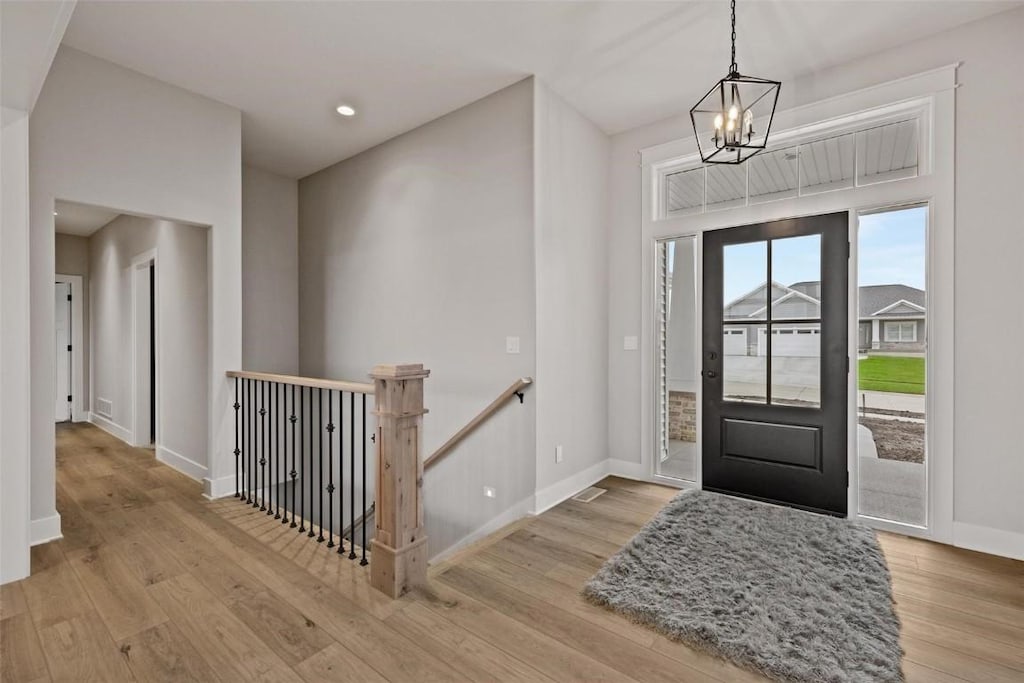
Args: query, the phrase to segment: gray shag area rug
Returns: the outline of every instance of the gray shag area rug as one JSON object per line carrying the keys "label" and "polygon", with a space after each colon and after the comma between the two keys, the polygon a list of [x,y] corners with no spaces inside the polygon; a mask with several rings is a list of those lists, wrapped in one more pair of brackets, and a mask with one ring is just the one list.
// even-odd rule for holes
{"label": "gray shag area rug", "polygon": [[673,639],[686,642],[776,680],[837,683],[902,681],[899,622],[893,607],[889,571],[873,530],[848,521],[704,491],[687,491],[679,494],[588,582],[582,591],[589,601],[608,607],[637,622],[648,625]]}

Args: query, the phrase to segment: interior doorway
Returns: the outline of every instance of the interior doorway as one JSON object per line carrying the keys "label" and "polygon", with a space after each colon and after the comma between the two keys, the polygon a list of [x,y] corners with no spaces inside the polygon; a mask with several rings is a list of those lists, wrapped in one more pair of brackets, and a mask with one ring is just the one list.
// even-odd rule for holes
{"label": "interior doorway", "polygon": [[135,446],[154,446],[158,443],[157,378],[158,338],[157,327],[158,293],[157,282],[157,262],[155,250],[133,258],[132,269],[132,407],[133,418],[132,441]]}
{"label": "interior doorway", "polygon": [[702,487],[707,489],[845,517],[848,509],[848,399],[848,213],[841,212],[710,231],[703,235],[702,304]]}

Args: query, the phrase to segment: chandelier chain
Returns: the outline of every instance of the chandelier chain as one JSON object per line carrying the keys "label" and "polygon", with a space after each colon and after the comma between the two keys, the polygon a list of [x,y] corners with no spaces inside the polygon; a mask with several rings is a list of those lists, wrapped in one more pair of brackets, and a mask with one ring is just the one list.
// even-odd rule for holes
{"label": "chandelier chain", "polygon": [[731,60],[730,73],[738,73],[738,69],[736,57],[736,0],[731,0]]}

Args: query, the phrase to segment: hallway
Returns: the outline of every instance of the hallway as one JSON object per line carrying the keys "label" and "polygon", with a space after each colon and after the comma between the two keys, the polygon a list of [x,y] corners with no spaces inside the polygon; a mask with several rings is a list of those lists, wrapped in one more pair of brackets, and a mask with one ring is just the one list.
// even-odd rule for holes
{"label": "hallway", "polygon": [[[225,681],[632,680],[753,681],[761,678],[585,603],[578,593],[583,582],[676,492],[669,488],[611,477],[599,484],[610,490],[588,505],[569,500],[542,514],[514,524],[432,569],[432,591],[391,601],[368,587],[367,570],[231,498],[210,502],[200,496],[200,485],[155,461],[150,451],[128,447],[91,425],[58,426],[58,500],[66,538],[33,549],[32,577],[1,588],[2,681]],[[908,681],[1024,679],[1024,563],[880,533],[893,575]]]}

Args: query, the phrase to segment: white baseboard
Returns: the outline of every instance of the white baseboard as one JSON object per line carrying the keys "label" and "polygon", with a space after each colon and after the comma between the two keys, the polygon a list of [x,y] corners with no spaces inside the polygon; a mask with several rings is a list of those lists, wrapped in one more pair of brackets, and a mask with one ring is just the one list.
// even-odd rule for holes
{"label": "white baseboard", "polygon": [[953,545],[958,547],[1019,560],[1024,560],[1024,534],[953,521]]}
{"label": "white baseboard", "polygon": [[642,463],[615,459],[608,459],[608,474],[611,475],[638,481],[651,481],[651,476]]}
{"label": "white baseboard", "polygon": [[59,514],[55,514],[44,518],[31,520],[30,525],[30,545],[35,546],[62,538],[61,525],[61,518]]}
{"label": "white baseboard", "polygon": [[[212,500],[234,495],[236,488],[236,478],[234,474],[216,479],[211,479],[207,477],[201,478],[204,485],[204,497]],[[286,476],[282,478],[276,476],[267,484],[267,488],[280,486],[292,482],[292,479]],[[259,489],[254,489],[254,494],[256,490],[262,491],[263,487]],[[203,472],[206,473],[206,467]]]}
{"label": "white baseboard", "polygon": [[536,493],[535,500],[534,514],[538,515],[542,513],[601,480],[608,474],[608,461],[606,460],[594,464],[586,469],[551,485]]}
{"label": "white baseboard", "polygon": [[89,413],[88,421],[106,432],[130,445],[131,445],[132,436],[130,431],[107,418],[94,412]]}
{"label": "white baseboard", "polygon": [[[430,563],[435,564],[446,559],[463,548],[526,516],[538,515],[555,506],[583,490],[597,483],[610,474],[630,479],[647,480],[643,473],[643,466],[639,463],[615,460],[604,460],[547,487],[530,497],[519,502],[449,547],[431,558]],[[233,494],[233,479],[231,483]]]}
{"label": "white baseboard", "polygon": [[225,476],[215,479],[207,478],[203,478],[204,490],[203,496],[210,500],[233,496],[235,492],[236,481],[234,475]]}
{"label": "white baseboard", "polygon": [[203,481],[208,473],[207,467],[203,466],[184,456],[174,451],[163,446],[157,446],[156,451],[156,459],[187,476],[198,481]]}
{"label": "white baseboard", "polygon": [[446,559],[467,546],[479,540],[524,517],[531,515],[534,505],[534,496],[523,499],[469,534],[465,536],[453,545],[438,553],[429,559],[429,563],[435,564]]}

